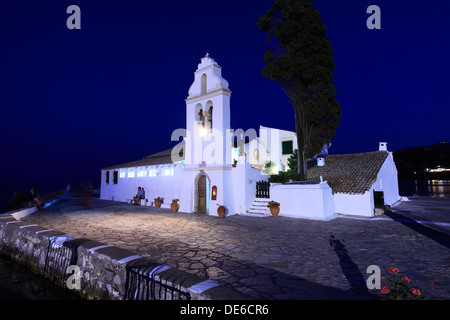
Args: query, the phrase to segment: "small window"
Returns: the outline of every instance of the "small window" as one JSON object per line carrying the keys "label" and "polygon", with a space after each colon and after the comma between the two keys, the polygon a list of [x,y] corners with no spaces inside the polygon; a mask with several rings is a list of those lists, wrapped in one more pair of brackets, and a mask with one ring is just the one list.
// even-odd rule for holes
{"label": "small window", "polygon": [[133,168],[129,168],[128,171],[128,178],[134,178],[135,176],[135,170]]}
{"label": "small window", "polygon": [[173,176],[174,174],[174,169],[169,167],[167,168],[163,168],[162,171],[162,175],[165,176]]}
{"label": "small window", "polygon": [[146,177],[147,175],[147,170],[144,168],[140,168],[138,171],[138,177]]}
{"label": "small window", "polygon": [[[120,178],[125,178],[126,174],[126,173],[125,169],[120,169]],[[116,170],[115,172],[117,172]]]}
{"label": "small window", "polygon": [[113,183],[116,184],[118,183],[118,171],[114,171],[113,174]]}
{"label": "small window", "polygon": [[109,184],[109,175],[110,175],[109,171],[106,171],[105,179],[106,178],[105,180],[106,184]]}
{"label": "small window", "polygon": [[149,177],[154,177],[158,175],[159,174],[159,170],[157,169],[150,169],[149,172]]}
{"label": "small window", "polygon": [[293,141],[291,140],[287,141],[282,141],[282,155],[289,155],[293,153]]}

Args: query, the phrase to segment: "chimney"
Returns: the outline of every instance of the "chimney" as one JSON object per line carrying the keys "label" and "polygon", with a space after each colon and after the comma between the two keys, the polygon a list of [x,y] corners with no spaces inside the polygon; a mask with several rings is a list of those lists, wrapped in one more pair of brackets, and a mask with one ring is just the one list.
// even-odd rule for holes
{"label": "chimney", "polygon": [[317,166],[324,166],[325,164],[325,158],[321,157],[318,157],[317,160]]}
{"label": "chimney", "polygon": [[379,145],[379,151],[387,151],[387,142],[380,142]]}

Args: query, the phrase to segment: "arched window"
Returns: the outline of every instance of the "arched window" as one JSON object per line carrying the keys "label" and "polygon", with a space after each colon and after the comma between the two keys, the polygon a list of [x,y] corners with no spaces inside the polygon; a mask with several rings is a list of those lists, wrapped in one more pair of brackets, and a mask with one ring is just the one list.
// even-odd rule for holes
{"label": "arched window", "polygon": [[213,124],[213,104],[211,100],[210,100],[206,102],[204,111],[205,110],[206,111],[205,113],[206,123],[205,128],[207,128],[209,132],[212,132]]}
{"label": "arched window", "polygon": [[207,114],[208,127],[212,132],[213,124],[213,106],[210,106],[208,111]]}
{"label": "arched window", "polygon": [[207,78],[206,74],[202,74],[201,79],[201,94],[205,94],[207,91]]}
{"label": "arched window", "polygon": [[195,108],[195,121],[196,121],[198,126],[203,127],[205,123],[205,119],[204,112],[202,104],[198,103]]}

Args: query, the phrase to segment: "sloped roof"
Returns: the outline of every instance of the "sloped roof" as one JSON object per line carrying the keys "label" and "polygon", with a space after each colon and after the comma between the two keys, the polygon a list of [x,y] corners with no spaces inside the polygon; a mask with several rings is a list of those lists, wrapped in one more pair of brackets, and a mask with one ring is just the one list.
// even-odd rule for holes
{"label": "sloped roof", "polygon": [[322,176],[324,181],[326,180],[332,189],[334,193],[363,194],[370,189],[377,179],[378,172],[386,159],[389,153],[385,151],[376,151],[376,152],[336,155],[329,155],[325,157],[325,166],[317,166],[316,160],[310,163],[314,163],[312,167],[308,169],[307,175],[310,180],[320,181],[320,176]]}
{"label": "sloped roof", "polygon": [[[125,163],[104,168],[102,170],[125,168],[145,166],[159,165],[168,164],[172,164],[173,162],[171,154],[173,148],[171,148],[145,157],[139,160],[129,162]],[[181,159],[184,159],[184,153],[180,151]]]}

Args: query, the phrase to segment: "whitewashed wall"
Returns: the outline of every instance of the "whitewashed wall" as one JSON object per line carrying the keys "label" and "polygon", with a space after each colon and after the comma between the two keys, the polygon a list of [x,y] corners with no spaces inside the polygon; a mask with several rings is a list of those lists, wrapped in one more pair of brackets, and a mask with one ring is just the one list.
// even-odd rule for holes
{"label": "whitewashed wall", "polygon": [[260,170],[253,168],[249,162],[247,161],[245,156],[240,156],[236,168],[233,168],[233,188],[231,189],[234,194],[235,202],[235,213],[240,214],[244,214],[251,206],[255,198],[256,194],[256,182],[261,181],[268,181],[268,175],[263,175]]}
{"label": "whitewashed wall", "polygon": [[318,220],[329,220],[335,218],[335,206],[332,191],[328,184],[324,182],[325,183],[311,184],[271,184],[270,196],[272,200],[280,203],[280,211],[279,215],[298,218],[304,218]]}
{"label": "whitewashed wall", "polygon": [[373,194],[372,190],[370,190],[361,195],[362,194],[353,194],[355,195],[340,193],[334,194],[334,198],[335,206],[336,213],[349,215],[360,216],[365,216],[369,217],[374,215]]}
{"label": "whitewashed wall", "polygon": [[[261,159],[261,165],[268,161],[272,161],[275,165],[280,166],[278,165],[282,164],[282,170],[279,166],[278,171],[285,171],[288,170],[287,161],[291,154],[287,155],[282,155],[282,141],[293,141],[293,150],[297,149],[297,140],[296,133],[291,131],[284,130],[260,126],[259,133],[259,144]],[[261,152],[265,149],[270,152]]]}
{"label": "whitewashed wall", "polygon": [[395,203],[400,200],[399,190],[398,185],[398,174],[393,158],[392,153],[389,153],[388,157],[383,164],[378,174],[376,183],[373,185],[372,190],[379,191],[383,191],[384,197],[385,205],[391,205]]}
{"label": "whitewashed wall", "polygon": [[[136,195],[138,186],[143,187],[145,191],[145,198],[152,202],[154,198],[159,197],[164,198],[165,202],[171,203],[172,199],[181,197],[182,190],[180,180],[181,179],[183,170],[181,165],[173,165],[169,166],[148,166],[150,170],[155,168],[159,171],[159,175],[150,178],[147,170],[147,176],[142,177],[138,177],[137,174],[133,177],[128,177],[128,170],[125,177],[122,178],[119,176],[117,185],[113,183],[113,170],[109,170],[110,174],[109,182],[107,185],[105,180],[106,176],[106,170],[102,170],[101,179],[101,191],[100,195],[101,199],[124,202]],[[167,168],[174,168],[174,176],[163,176],[162,171]],[[136,170],[139,168],[133,168]]]}

